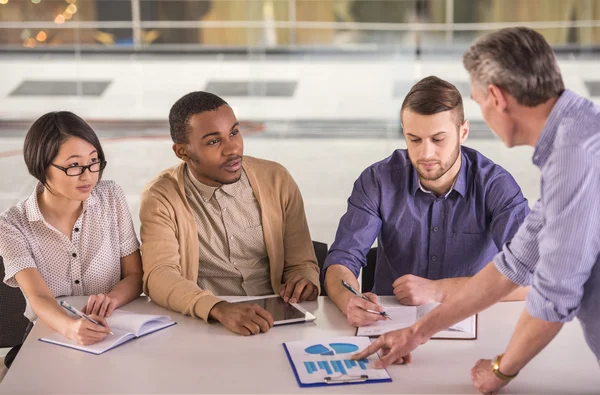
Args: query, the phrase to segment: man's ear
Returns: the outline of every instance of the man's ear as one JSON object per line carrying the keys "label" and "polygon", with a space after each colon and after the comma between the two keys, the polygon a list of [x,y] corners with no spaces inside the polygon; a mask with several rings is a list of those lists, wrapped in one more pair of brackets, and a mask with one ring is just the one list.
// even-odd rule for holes
{"label": "man's ear", "polygon": [[172,148],[176,156],[180,159],[186,162],[190,161],[189,160],[189,157],[187,151],[186,144],[174,143],[176,144],[173,144]]}
{"label": "man's ear", "polygon": [[508,102],[506,96],[506,94],[501,88],[494,84],[490,84],[488,87],[488,93],[491,97],[493,105],[498,112],[502,113],[506,112],[508,106]]}
{"label": "man's ear", "polygon": [[470,122],[467,120],[465,120],[459,129],[459,140],[460,144],[463,144],[466,140],[469,134],[470,128]]}

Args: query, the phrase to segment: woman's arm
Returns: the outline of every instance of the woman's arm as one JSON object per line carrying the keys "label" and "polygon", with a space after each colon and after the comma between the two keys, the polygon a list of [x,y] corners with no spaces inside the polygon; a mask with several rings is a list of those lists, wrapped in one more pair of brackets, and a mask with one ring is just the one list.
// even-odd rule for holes
{"label": "woman's arm", "polygon": [[104,339],[110,331],[105,320],[100,317],[94,316],[92,317],[103,325],[96,325],[84,319],[72,319],[58,303],[38,270],[34,268],[28,268],[18,272],[14,277],[25,295],[35,313],[42,321],[53,329],[69,339],[75,340],[81,344],[86,345],[92,344]]}
{"label": "woman's arm", "polygon": [[98,315],[104,317],[109,317],[114,310],[130,302],[139,296],[142,292],[142,279],[143,273],[140,253],[138,249],[133,253],[121,258],[121,267],[122,279],[107,295],[101,294],[90,296],[84,312]]}

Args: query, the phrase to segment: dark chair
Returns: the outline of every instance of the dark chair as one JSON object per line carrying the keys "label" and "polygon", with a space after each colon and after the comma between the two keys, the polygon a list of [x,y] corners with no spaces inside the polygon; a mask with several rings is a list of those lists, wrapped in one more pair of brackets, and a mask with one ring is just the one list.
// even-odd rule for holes
{"label": "dark chair", "polygon": [[366,259],[368,264],[362,270],[361,292],[364,293],[369,292],[373,289],[375,276],[375,270],[377,258],[377,248],[371,248],[367,254]]}
{"label": "dark chair", "polygon": [[[361,292],[363,293],[371,291],[374,285],[375,270],[377,255],[377,248],[371,248],[367,254],[366,258],[367,260],[367,265],[362,270]],[[313,246],[317,259],[320,271],[321,274],[328,249],[328,245],[325,243],[313,241]],[[324,276],[321,275],[320,280],[321,292],[321,296],[327,296],[324,284]]]}
{"label": "dark chair", "polygon": [[[320,273],[321,274],[328,250],[328,244],[316,241],[313,241],[313,246],[317,260]],[[324,277],[320,275],[321,296],[327,296],[324,285]]]}
{"label": "dark chair", "polygon": [[26,305],[25,299],[20,289],[16,288],[10,287],[3,282],[5,271],[2,257],[0,257],[0,348],[4,348],[11,347],[22,344],[25,332],[30,321],[23,315]]}

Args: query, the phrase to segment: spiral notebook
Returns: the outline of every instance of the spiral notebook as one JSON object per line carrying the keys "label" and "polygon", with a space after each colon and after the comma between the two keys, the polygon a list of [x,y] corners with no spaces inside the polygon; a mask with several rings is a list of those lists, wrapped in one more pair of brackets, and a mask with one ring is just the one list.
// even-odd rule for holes
{"label": "spiral notebook", "polygon": [[48,336],[40,338],[41,341],[75,349],[86,352],[98,355],[129,341],[152,333],[166,328],[176,324],[169,316],[163,315],[153,315],[133,313],[121,310],[115,310],[111,316],[106,319],[107,322],[114,335],[109,335],[101,341],[92,345],[86,346],[80,344],[73,340],[71,340],[56,332]]}

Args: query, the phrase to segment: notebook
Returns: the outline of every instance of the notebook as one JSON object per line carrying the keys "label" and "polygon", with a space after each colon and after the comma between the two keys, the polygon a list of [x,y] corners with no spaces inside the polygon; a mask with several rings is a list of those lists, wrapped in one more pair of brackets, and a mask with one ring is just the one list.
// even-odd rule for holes
{"label": "notebook", "polygon": [[338,338],[319,339],[285,342],[283,346],[297,381],[300,387],[326,386],[331,385],[391,382],[391,377],[386,369],[374,369],[371,364],[380,357],[376,354],[372,355],[365,359],[359,360],[351,360],[351,355],[369,346],[371,342],[368,337],[336,337]]}
{"label": "notebook", "polygon": [[111,316],[106,320],[114,335],[109,335],[101,341],[95,344],[87,346],[78,344],[76,341],[68,339],[56,332],[48,336],[38,339],[42,341],[83,351],[98,355],[116,347],[130,340],[149,334],[176,324],[169,316],[163,315],[153,315],[133,313],[121,310],[115,310]]}
{"label": "notebook", "polygon": [[[439,305],[439,303],[431,303],[419,306],[382,305],[392,320],[378,321],[368,326],[357,328],[356,335],[374,337],[392,331],[409,327],[422,317]],[[438,333],[431,338],[433,339],[454,339],[473,340],[477,338],[477,314],[464,320]]]}

